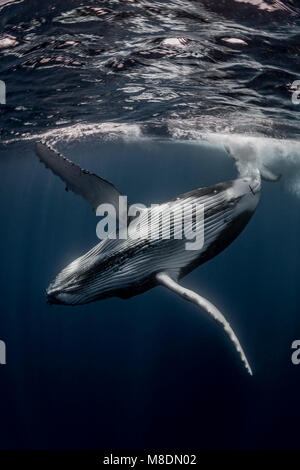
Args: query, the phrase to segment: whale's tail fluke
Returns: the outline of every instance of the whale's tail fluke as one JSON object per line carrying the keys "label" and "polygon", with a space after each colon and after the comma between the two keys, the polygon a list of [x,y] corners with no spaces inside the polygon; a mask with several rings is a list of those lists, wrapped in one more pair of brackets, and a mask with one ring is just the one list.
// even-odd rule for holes
{"label": "whale's tail fluke", "polygon": [[271,182],[276,182],[281,178],[281,174],[277,174],[267,166],[261,163],[258,165],[256,161],[251,160],[242,162],[234,155],[228,145],[225,145],[224,147],[227,153],[234,161],[238,172],[240,176],[244,176],[252,174],[254,172],[258,172],[263,180]]}
{"label": "whale's tail fluke", "polygon": [[209,301],[198,294],[190,290],[185,288],[180,285],[175,281],[165,272],[159,272],[156,276],[158,283],[168,288],[182,297],[187,300],[193,303],[199,307],[204,311],[210,315],[214,320],[222,326],[237,350],[244,365],[250,375],[253,375],[251,368],[245,354],[237,337],[234,332],[229,323],[221,312]]}
{"label": "whale's tail fluke", "polygon": [[261,178],[266,181],[273,182],[275,182],[278,181],[281,177],[283,175],[274,173],[272,170],[265,165],[261,165],[263,166],[259,169],[261,174]]}

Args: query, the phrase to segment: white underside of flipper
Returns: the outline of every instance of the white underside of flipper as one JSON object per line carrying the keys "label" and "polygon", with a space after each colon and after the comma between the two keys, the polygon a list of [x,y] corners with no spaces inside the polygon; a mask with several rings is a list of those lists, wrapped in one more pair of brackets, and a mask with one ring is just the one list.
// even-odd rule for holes
{"label": "white underside of flipper", "polygon": [[223,314],[209,301],[198,294],[192,291],[181,286],[175,281],[165,272],[161,272],[156,275],[157,281],[162,285],[168,288],[179,295],[183,298],[193,303],[202,309],[207,313],[215,320],[222,325],[225,331],[233,343],[236,349],[239,354],[241,359],[250,375],[253,375],[251,368],[245,354],[237,337],[234,332],[229,323],[225,318]]}

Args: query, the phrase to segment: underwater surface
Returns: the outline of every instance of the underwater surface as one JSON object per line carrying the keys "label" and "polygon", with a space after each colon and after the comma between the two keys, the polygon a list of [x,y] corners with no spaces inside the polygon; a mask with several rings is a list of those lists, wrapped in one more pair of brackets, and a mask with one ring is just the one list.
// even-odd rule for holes
{"label": "underwater surface", "polygon": [[[300,367],[291,363],[292,342],[300,338],[299,242],[300,238],[300,186],[299,105],[292,101],[300,66],[300,2],[271,0],[189,0],[155,1],[133,0],[80,1],[0,0],[0,79],[6,83],[6,104],[0,104],[1,241],[0,246],[0,337],[7,345],[7,365],[0,365],[0,449],[276,449],[299,448],[299,407]],[[73,161],[113,183],[130,201],[148,204],[162,202],[196,188],[235,178],[238,171],[228,152],[236,158],[239,169],[266,165],[283,177],[276,183],[264,182],[259,206],[244,231],[226,250],[185,277],[181,283],[211,300],[222,310],[238,335],[254,373],[250,378],[225,333],[201,311],[160,286],[127,300],[114,298],[75,307],[46,304],[45,289],[60,270],[97,243],[96,226],[99,219],[81,198],[65,190],[64,184],[40,163],[34,151],[34,143],[43,139]]]}

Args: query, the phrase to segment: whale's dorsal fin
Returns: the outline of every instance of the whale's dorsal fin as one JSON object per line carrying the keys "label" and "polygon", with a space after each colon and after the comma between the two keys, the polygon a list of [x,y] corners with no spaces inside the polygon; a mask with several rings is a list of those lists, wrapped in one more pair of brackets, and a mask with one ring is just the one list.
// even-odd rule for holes
{"label": "whale's dorsal fin", "polygon": [[71,190],[75,193],[81,196],[96,210],[101,203],[111,203],[115,208],[118,216],[119,204],[119,200],[120,192],[109,182],[101,178],[95,174],[81,168],[45,143],[43,142],[37,142],[35,148],[36,152],[41,162],[45,164],[46,167],[51,169],[53,173],[60,177],[66,185],[66,189]]}
{"label": "whale's dorsal fin", "polygon": [[229,323],[225,318],[221,312],[209,301],[198,294],[181,286],[175,281],[165,272],[159,272],[156,276],[158,283],[168,288],[174,292],[178,294],[186,300],[190,301],[196,305],[201,308],[220,324],[221,324],[233,343],[236,349],[239,354],[241,359],[250,375],[252,375],[252,371],[247,359],[238,339],[235,334]]}

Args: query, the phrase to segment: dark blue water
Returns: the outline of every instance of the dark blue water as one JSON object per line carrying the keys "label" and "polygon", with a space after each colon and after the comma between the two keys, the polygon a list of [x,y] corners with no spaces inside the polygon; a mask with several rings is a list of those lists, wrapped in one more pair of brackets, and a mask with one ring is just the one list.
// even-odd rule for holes
{"label": "dark blue water", "polygon": [[[291,100],[290,84],[299,77],[299,15],[297,2],[126,1],[62,2],[23,1],[7,3],[0,10],[0,79],[7,83],[7,104],[0,105],[2,138],[0,160],[1,187],[0,306],[0,338],[7,344],[7,365],[0,367],[0,449],[22,448],[177,449],[298,448],[300,367],[291,363],[291,343],[300,337],[299,245],[300,233],[300,151],[298,141],[299,109]],[[234,178],[236,170],[223,145],[228,146],[241,165],[266,163],[283,176],[278,183],[264,183],[260,205],[246,229],[227,250],[183,279],[183,284],[209,298],[224,311],[238,335],[255,374],[248,377],[226,335],[200,311],[161,287],[127,300],[111,299],[78,307],[48,306],[43,291],[60,269],[98,242],[95,231],[98,219],[84,201],[64,189],[64,185],[40,164],[34,153],[34,141],[42,137],[74,161],[114,183],[132,202],[157,203],[198,187]],[[236,38],[246,43],[234,43],[223,40]]]}

